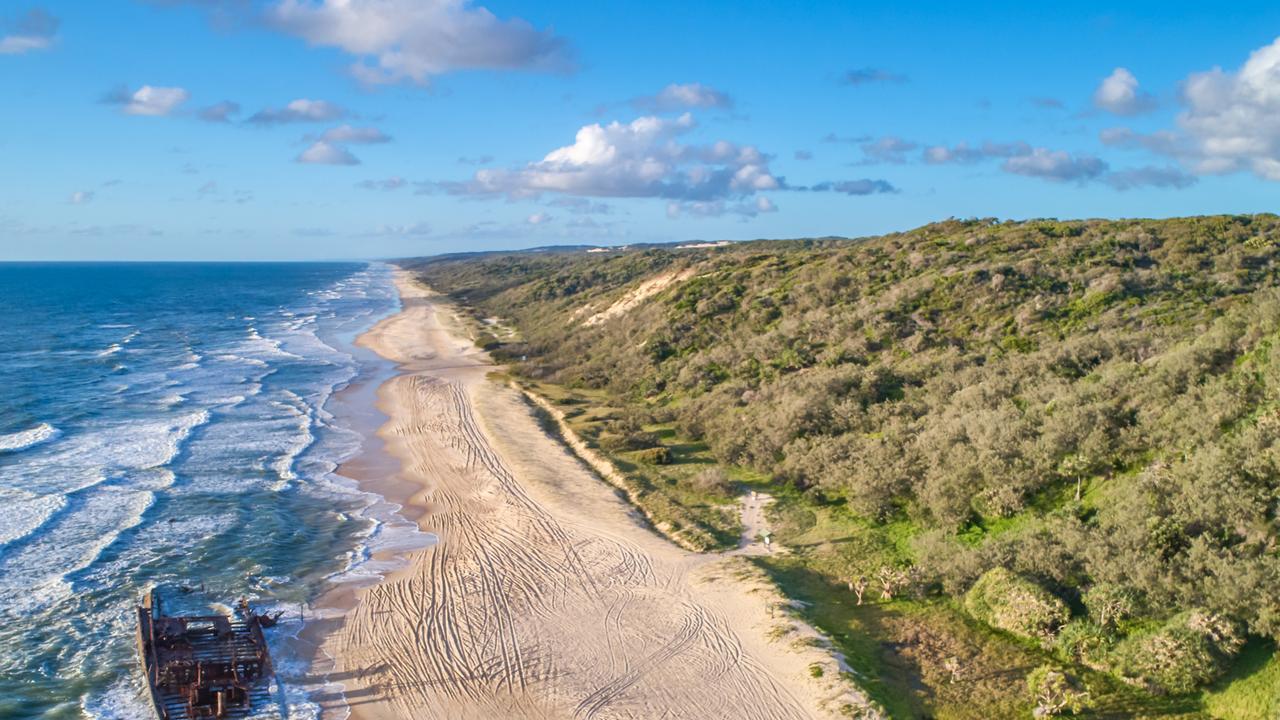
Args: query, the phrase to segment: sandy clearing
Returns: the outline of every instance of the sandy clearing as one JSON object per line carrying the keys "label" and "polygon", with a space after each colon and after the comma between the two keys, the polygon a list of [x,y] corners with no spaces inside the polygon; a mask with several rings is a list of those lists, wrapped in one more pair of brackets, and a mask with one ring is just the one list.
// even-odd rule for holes
{"label": "sandy clearing", "polygon": [[629,291],[607,308],[587,318],[582,324],[589,326],[596,325],[618,316],[623,315],[649,298],[670,286],[688,279],[696,273],[692,267],[677,272],[670,272],[661,274],[646,280],[635,288]]}
{"label": "sandy clearing", "polygon": [[[402,365],[402,373],[379,389],[380,406],[390,419],[379,434],[404,465],[398,477],[376,485],[383,493],[399,487],[406,509],[424,530],[438,535],[440,543],[410,555],[408,567],[377,584],[354,590],[345,619],[331,624],[321,650],[335,659],[327,675],[342,686],[355,718],[837,718],[843,705],[863,706],[864,698],[835,672],[836,660],[805,636],[772,588],[744,558],[687,553],[641,525],[630,506],[539,427],[529,405],[517,391],[486,379],[490,361],[450,326],[448,307],[401,275],[405,311],[382,322],[360,341]],[[814,663],[828,669],[820,679],[810,676]]]}

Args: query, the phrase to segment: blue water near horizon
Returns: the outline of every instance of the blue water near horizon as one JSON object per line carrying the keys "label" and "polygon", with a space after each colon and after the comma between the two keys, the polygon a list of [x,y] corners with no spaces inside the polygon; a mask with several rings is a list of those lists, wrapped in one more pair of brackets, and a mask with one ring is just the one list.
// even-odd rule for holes
{"label": "blue water near horizon", "polygon": [[[334,394],[355,381],[388,373],[388,364],[354,347],[354,337],[399,308],[390,266],[375,263],[249,264],[13,264],[0,264],[0,718],[150,718],[134,656],[132,608],[145,587],[204,583],[211,597],[250,596],[261,606],[293,608],[313,600],[335,581],[356,574],[374,549],[419,545],[424,540],[385,503],[334,472],[340,463],[360,451],[364,438],[331,410]],[[303,691],[282,694],[282,714],[301,719],[317,713]],[[298,658],[280,658],[277,664],[286,669]]]}

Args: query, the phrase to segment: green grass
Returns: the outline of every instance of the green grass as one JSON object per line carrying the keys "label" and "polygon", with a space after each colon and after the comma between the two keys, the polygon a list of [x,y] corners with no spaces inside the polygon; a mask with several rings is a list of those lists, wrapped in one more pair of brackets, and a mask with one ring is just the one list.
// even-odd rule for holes
{"label": "green grass", "polygon": [[1204,695],[1204,710],[1213,717],[1223,720],[1273,720],[1280,717],[1280,656],[1274,642],[1255,639],[1246,645],[1231,672],[1219,681]]}

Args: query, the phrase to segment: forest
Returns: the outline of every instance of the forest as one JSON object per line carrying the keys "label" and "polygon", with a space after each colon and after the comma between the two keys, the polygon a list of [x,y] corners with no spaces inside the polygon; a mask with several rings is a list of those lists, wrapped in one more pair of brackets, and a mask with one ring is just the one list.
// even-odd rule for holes
{"label": "forest", "polygon": [[[556,389],[566,406],[596,402],[611,409],[588,428],[591,440],[651,485],[653,501],[671,504],[675,526],[703,527],[707,548],[734,536],[712,508],[749,486],[778,495],[773,520],[801,550],[768,565],[784,590],[815,605],[809,615],[841,642],[893,714],[908,717],[992,717],[979,706],[1057,715],[1263,718],[1280,712],[1280,441],[1280,217],[1253,215],[1149,220],[950,220],[880,237],[754,241],[715,246],[641,246],[603,251],[549,250],[402,260],[432,288],[449,295],[476,320],[476,337],[522,384]],[[955,682],[987,661],[1018,675],[1016,698],[999,682]],[[687,472],[657,467],[684,459],[697,463]]]}

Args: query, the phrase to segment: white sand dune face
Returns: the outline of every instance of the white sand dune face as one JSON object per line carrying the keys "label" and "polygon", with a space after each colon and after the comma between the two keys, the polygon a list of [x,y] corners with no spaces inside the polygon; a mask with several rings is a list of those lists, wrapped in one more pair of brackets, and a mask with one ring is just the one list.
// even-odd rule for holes
{"label": "white sand dune face", "polygon": [[835,716],[843,704],[862,700],[829,679],[825,685],[809,676],[810,663],[835,664],[824,652],[766,639],[778,621],[771,617],[767,589],[748,579],[740,558],[695,555],[679,549],[642,527],[626,504],[540,429],[528,407],[514,390],[486,380],[487,360],[448,330],[441,306],[422,291],[405,287],[405,312],[376,327],[364,340],[375,350],[404,364],[405,372],[381,389],[383,408],[391,418],[383,433],[390,451],[404,461],[403,479],[420,489],[406,504],[426,509],[418,524],[441,539],[438,544],[413,555],[409,568],[361,591],[343,626],[326,641],[326,651],[338,660],[331,676],[344,685],[354,716],[369,718],[801,718]]}

